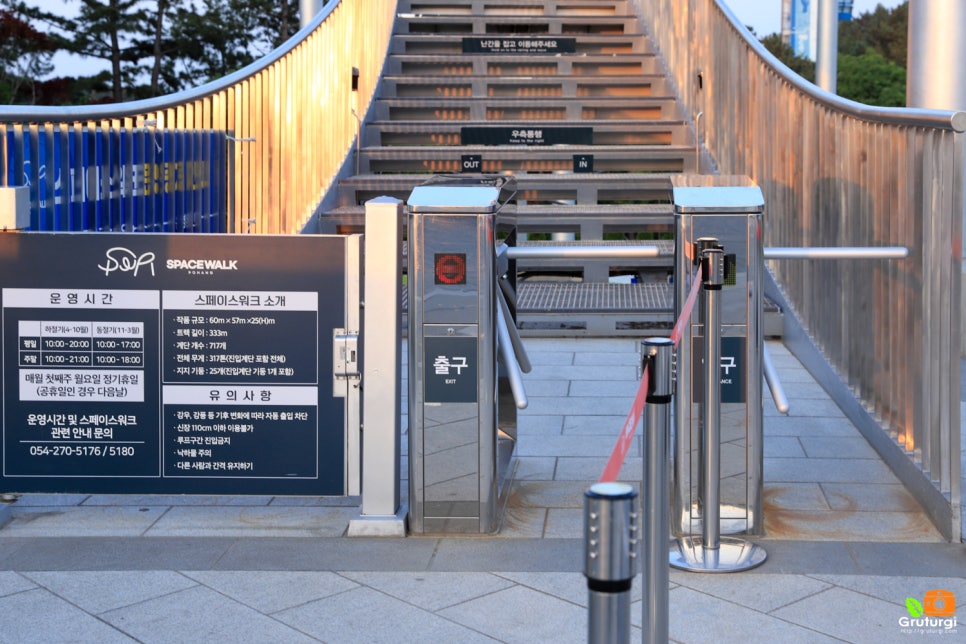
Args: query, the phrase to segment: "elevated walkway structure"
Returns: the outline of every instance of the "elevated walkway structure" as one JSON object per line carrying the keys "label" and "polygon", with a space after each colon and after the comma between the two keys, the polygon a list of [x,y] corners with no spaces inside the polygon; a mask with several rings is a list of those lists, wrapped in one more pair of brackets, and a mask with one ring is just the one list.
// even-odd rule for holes
{"label": "elevated walkway structure", "polygon": [[[539,238],[574,239],[585,245],[620,244],[636,239],[664,240],[665,253],[658,261],[529,261],[520,263],[519,326],[524,333],[612,335],[668,332],[674,303],[668,282],[673,251],[669,176],[699,169],[693,126],[663,74],[662,65],[630,4],[620,1],[588,3],[570,0],[553,3],[501,0],[484,3],[462,0],[443,2],[401,1],[382,83],[365,123],[353,176],[340,180],[337,205],[319,214],[319,230],[326,232],[361,231],[364,203],[373,196],[388,194],[403,199],[429,175],[466,172],[513,173],[519,189],[508,216],[529,243],[540,244]],[[623,275],[627,283],[608,283],[615,275]]]}
{"label": "elevated walkway structure", "polygon": [[[28,186],[32,230],[50,230],[58,217],[39,217],[41,205],[71,202],[81,187],[41,179],[71,176],[85,127],[93,137],[93,149],[113,150],[113,133],[123,130],[146,132],[166,151],[165,135],[192,130],[224,136],[224,230],[237,233],[278,234],[360,229],[363,202],[383,194],[405,199],[414,184],[429,176],[468,168],[517,174],[516,221],[523,233],[574,233],[584,242],[668,232],[667,178],[682,172],[711,171],[751,177],[763,190],[765,246],[906,246],[909,260],[870,268],[851,262],[811,264],[794,260],[774,264],[772,296],[784,306],[784,339],[924,507],[947,540],[961,540],[960,387],[962,249],[966,175],[966,113],[876,108],[841,100],[802,81],[764,50],[717,0],[460,1],[331,0],[314,20],[282,47],[246,69],[188,92],[146,101],[87,108],[0,108],[0,187]],[[130,213],[137,182],[111,182],[147,163],[164,169],[169,160],[133,156],[126,147],[104,163],[94,194],[110,195],[77,206],[85,212]],[[529,282],[559,289],[610,288],[611,273],[660,274],[660,265],[533,265]],[[85,230],[148,231],[144,220],[93,216],[79,219]],[[161,221],[177,223],[179,201],[161,199]],[[666,319],[657,307],[650,322],[636,310],[634,320],[661,325]],[[529,49],[526,54],[502,52],[504,39]],[[659,291],[660,279],[643,286]]]}

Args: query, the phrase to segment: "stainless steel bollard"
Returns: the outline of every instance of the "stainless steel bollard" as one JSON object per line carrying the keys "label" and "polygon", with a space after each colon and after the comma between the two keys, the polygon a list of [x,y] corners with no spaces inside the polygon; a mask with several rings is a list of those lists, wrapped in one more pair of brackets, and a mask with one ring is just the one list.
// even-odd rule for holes
{"label": "stainless steel bollard", "polygon": [[585,493],[585,575],[587,579],[589,602],[588,629],[588,642],[592,644],[616,644],[629,642],[631,630],[630,611],[632,582],[637,569],[635,564],[638,548],[638,515],[636,508],[637,491],[633,486],[623,483],[607,482],[593,484]]}
{"label": "stainless steel bollard", "polygon": [[720,543],[720,461],[721,415],[720,369],[721,353],[721,308],[720,293],[724,279],[724,252],[720,249],[708,249],[703,252],[702,260],[703,286],[705,297],[701,300],[700,317],[704,332],[705,346],[705,366],[702,412],[703,429],[702,434],[702,466],[704,474],[702,494],[703,510],[702,536],[705,550],[718,551]]}
{"label": "stainless steel bollard", "polygon": [[702,536],[698,538],[691,536],[683,537],[671,543],[670,565],[680,569],[699,572],[736,572],[753,568],[763,563],[767,555],[764,549],[757,545],[738,538],[720,536],[720,441],[721,405],[720,388],[721,338],[720,293],[724,280],[724,254],[721,248],[710,248],[702,251],[703,297],[701,305],[701,319],[705,341],[705,372],[702,411],[701,499],[702,505]]}
{"label": "stainless steel bollard", "polygon": [[669,638],[669,565],[667,555],[667,546],[670,535],[669,519],[670,509],[670,437],[672,390],[672,363],[674,342],[667,338],[651,338],[641,342],[645,368],[650,370],[648,395],[646,401],[644,425],[644,488],[642,502],[643,529],[642,568],[642,641],[651,644],[665,644]]}

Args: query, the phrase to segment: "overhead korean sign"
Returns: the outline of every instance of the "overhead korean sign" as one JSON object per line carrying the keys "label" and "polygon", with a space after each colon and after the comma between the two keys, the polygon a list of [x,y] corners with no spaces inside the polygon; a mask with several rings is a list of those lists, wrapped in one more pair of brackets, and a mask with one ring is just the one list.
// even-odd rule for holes
{"label": "overhead korean sign", "polygon": [[0,309],[2,316],[3,422],[0,492],[33,492],[253,494],[344,495],[344,402],[332,396],[332,354],[332,329],[344,327],[345,237],[307,236],[0,234]]}
{"label": "overhead korean sign", "polygon": [[567,145],[593,145],[593,128],[582,126],[535,126],[517,127],[495,126],[462,126],[461,131],[461,145],[511,145],[534,146]]}
{"label": "overhead korean sign", "polygon": [[551,36],[541,37],[516,37],[487,36],[483,37],[462,37],[462,53],[476,54],[571,54],[576,52],[576,38]]}
{"label": "overhead korean sign", "polygon": [[[30,231],[202,232],[224,232],[227,219],[227,136],[223,131],[69,127],[55,133],[41,129],[35,139],[13,130],[7,130],[7,185],[30,187]],[[20,156],[23,163],[11,162]]]}

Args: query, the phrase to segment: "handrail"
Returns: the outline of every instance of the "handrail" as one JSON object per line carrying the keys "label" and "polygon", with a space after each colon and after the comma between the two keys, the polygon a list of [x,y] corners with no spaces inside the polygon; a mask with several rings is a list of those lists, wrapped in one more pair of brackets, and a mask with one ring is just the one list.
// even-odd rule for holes
{"label": "handrail", "polygon": [[948,129],[958,132],[966,132],[966,112],[928,109],[873,106],[857,102],[826,91],[817,85],[807,81],[789,68],[770,52],[759,40],[752,36],[726,4],[718,2],[718,8],[731,24],[737,34],[744,39],[748,47],[752,50],[782,76],[783,80],[825,107],[841,111],[846,111],[854,116],[865,119],[900,125]]}

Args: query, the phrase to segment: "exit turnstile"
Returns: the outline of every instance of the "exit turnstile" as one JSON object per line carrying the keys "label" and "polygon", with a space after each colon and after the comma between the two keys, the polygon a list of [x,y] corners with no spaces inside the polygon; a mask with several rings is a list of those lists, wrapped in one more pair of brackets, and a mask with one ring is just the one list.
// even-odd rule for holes
{"label": "exit turnstile", "polygon": [[497,353],[499,322],[502,316],[495,245],[498,213],[513,191],[512,177],[439,177],[415,188],[408,201],[408,277],[409,299],[408,326],[410,530],[417,533],[435,532],[492,533],[499,528],[499,501],[516,438],[515,418],[500,417]]}
{"label": "exit turnstile", "polygon": [[[676,232],[675,239],[675,298],[677,314],[682,310],[701,251],[711,244],[722,246],[729,265],[721,292],[721,362],[720,367],[721,435],[720,532],[762,534],[764,526],[762,510],[763,481],[762,420],[762,349],[763,286],[762,217],[764,202],[761,190],[746,177],[702,176],[672,177]],[[702,363],[704,331],[696,315],[683,332],[677,355],[674,435],[672,456],[671,529],[678,536],[701,533],[702,505],[701,395],[704,388]]]}

